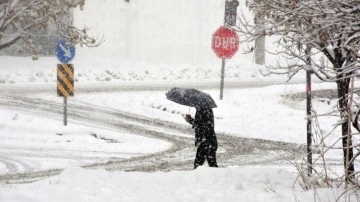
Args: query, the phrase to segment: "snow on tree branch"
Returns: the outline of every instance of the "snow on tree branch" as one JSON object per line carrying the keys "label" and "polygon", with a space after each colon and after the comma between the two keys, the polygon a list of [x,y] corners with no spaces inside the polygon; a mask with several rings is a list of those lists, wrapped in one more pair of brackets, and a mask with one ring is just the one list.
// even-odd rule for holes
{"label": "snow on tree branch", "polygon": [[56,26],[57,33],[62,37],[64,37],[73,44],[78,44],[92,47],[100,45],[103,41],[102,39],[99,40],[88,35],[88,28],[80,29],[72,25],[72,10],[77,7],[83,8],[86,0],[0,0],[0,50],[11,46],[16,43],[21,43],[21,51],[31,54],[37,54],[39,47],[36,47],[33,43],[33,36],[42,32],[46,32],[50,26]]}
{"label": "snow on tree branch", "polygon": [[[278,36],[281,38],[278,42],[283,48],[276,54],[284,54],[293,58],[298,58],[300,63],[299,66],[304,66],[305,51],[305,47],[311,47],[313,52],[317,52],[313,56],[323,55],[330,63],[327,69],[331,68],[336,71],[324,71],[325,67],[323,67],[314,60],[312,66],[320,79],[325,80],[339,79],[340,76],[344,78],[357,74],[359,58],[360,42],[360,0],[345,0],[341,1],[335,0],[324,0],[320,1],[310,0],[248,0],[247,4],[252,11],[257,12],[262,12],[265,16],[265,25],[263,30],[256,30],[253,24],[248,21],[245,17],[240,15],[240,24],[237,28],[241,35],[246,36],[245,41],[252,41],[265,34],[267,36]],[[290,71],[293,65],[288,67]],[[276,73],[276,68],[272,70]],[[276,50],[270,50],[271,53]],[[280,66],[278,69],[283,70]],[[342,69],[347,67],[347,70]],[[300,51],[293,51],[296,49]]]}

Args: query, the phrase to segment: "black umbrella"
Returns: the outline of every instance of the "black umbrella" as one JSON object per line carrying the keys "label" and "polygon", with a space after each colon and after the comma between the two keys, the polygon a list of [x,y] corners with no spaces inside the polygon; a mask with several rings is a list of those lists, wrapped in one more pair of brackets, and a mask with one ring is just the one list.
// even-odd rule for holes
{"label": "black umbrella", "polygon": [[216,108],[217,106],[216,104],[210,95],[204,92],[200,91],[196,89],[183,88],[179,88],[175,87],[176,88],[173,88],[169,91],[166,94],[167,99],[177,103],[180,104],[192,107],[199,108],[208,108],[206,109],[212,108]]}

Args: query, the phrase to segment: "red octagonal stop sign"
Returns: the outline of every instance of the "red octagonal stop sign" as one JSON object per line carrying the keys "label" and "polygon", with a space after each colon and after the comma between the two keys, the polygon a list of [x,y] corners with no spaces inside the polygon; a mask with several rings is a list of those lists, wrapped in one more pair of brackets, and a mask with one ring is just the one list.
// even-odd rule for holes
{"label": "red octagonal stop sign", "polygon": [[212,36],[212,48],[216,54],[219,58],[224,58],[229,59],[238,51],[239,45],[239,38],[236,32],[226,27],[222,26],[216,30]]}

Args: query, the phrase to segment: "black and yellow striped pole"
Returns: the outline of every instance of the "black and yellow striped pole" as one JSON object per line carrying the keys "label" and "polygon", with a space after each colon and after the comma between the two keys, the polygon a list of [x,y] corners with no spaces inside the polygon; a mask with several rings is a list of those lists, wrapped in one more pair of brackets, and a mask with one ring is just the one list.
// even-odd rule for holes
{"label": "black and yellow striped pole", "polygon": [[58,64],[57,67],[57,95],[61,97],[64,97],[64,124],[66,127],[67,123],[67,97],[72,96],[74,96],[74,68],[72,64]]}

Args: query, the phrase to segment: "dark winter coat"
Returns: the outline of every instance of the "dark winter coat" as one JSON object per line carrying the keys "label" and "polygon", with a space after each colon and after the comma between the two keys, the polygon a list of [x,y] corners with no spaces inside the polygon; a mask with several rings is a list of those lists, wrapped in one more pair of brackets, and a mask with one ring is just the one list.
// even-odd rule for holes
{"label": "dark winter coat", "polygon": [[212,109],[197,109],[195,116],[195,119],[191,119],[189,122],[195,129],[195,146],[197,146],[203,142],[206,141],[211,145],[218,147],[217,146],[217,140],[214,129],[214,117]]}

